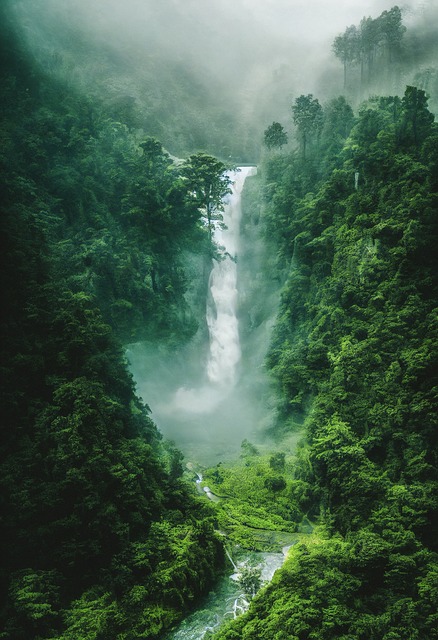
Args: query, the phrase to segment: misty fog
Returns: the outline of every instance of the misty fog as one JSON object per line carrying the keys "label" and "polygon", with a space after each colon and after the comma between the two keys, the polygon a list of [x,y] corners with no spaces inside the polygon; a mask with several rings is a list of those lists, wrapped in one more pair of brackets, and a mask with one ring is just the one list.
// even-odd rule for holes
{"label": "misty fog", "polygon": [[151,416],[166,438],[173,440],[183,452],[187,460],[196,461],[208,465],[235,458],[239,453],[241,443],[245,438],[259,445],[266,441],[263,430],[272,426],[273,410],[265,398],[257,397],[256,392],[260,390],[260,386],[254,387],[250,384],[261,376],[260,371],[247,376],[232,389],[225,391],[208,383],[202,372],[202,358],[198,365],[198,371],[184,365],[183,361],[164,355],[158,358],[152,345],[139,344],[131,346],[128,355],[137,385],[139,395],[146,401],[151,409]]}
{"label": "misty fog", "polygon": [[[358,24],[363,16],[376,16],[396,3],[388,0],[131,0],[28,0],[14,3],[14,17],[34,57],[44,70],[80,93],[99,97],[119,109],[124,108],[133,126],[159,138],[170,152],[178,155],[201,149],[213,154],[255,162],[263,131],[274,119],[290,127],[290,104],[299,94],[314,93],[324,100],[342,92],[342,69],[331,50],[333,39],[352,23]],[[275,419],[269,401],[268,385],[263,373],[263,358],[269,342],[269,329],[278,296],[273,295],[268,319],[248,343],[243,362],[251,362],[253,370],[242,374],[238,385],[224,397],[205,382],[204,371],[207,346],[200,338],[177,358],[161,351],[159,345],[132,345],[128,352],[140,393],[152,410],[152,416],[167,437],[174,439],[189,456],[195,447],[199,455],[211,462],[232,454],[244,438],[252,438]],[[427,34],[423,13],[426,6],[432,11],[436,5],[416,0],[403,7],[406,23],[422,24],[423,33]],[[165,107],[170,126],[167,130],[160,119],[160,112]],[[223,131],[232,130],[233,141],[223,141]],[[247,286],[242,279],[237,286]]]}
{"label": "misty fog", "polygon": [[[121,0],[28,0],[15,3],[15,16],[32,51],[43,67],[77,89],[111,101],[131,101],[141,113],[134,123],[156,136],[174,153],[185,153],[178,140],[178,129],[183,129],[188,119],[192,130],[192,149],[209,144],[205,134],[196,136],[196,128],[218,130],[217,139],[224,127],[232,128],[239,134],[241,147],[248,146],[250,156],[257,148],[251,139],[259,139],[267,125],[275,119],[290,125],[290,104],[301,93],[316,93],[321,100],[342,93],[342,69],[331,50],[332,39],[352,23],[358,24],[363,16],[375,16],[396,4],[390,0],[339,0],[335,1],[273,0]],[[434,2],[411,1],[402,5],[405,23],[421,22],[426,5],[431,12]],[[174,122],[172,133],[164,132],[159,113],[164,104]],[[214,149],[204,149],[226,157],[236,153],[236,149],[220,148],[216,142]],[[188,105],[188,114],[181,115],[181,106]],[[176,76],[180,85],[177,91],[172,86]],[[208,107],[209,122],[203,121]],[[246,157],[245,161],[253,161],[257,158]]]}

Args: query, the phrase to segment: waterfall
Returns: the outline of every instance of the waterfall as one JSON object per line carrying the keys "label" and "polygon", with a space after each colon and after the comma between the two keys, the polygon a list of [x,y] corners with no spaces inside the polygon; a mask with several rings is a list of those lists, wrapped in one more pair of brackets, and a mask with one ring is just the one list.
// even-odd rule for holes
{"label": "waterfall", "polygon": [[232,565],[236,572],[238,569],[238,568],[236,564],[234,562],[226,546],[224,544],[224,549],[226,553],[226,554],[230,561]]}
{"label": "waterfall", "polygon": [[254,167],[242,167],[236,172],[232,172],[230,176],[233,182],[232,192],[225,203],[223,218],[225,229],[216,228],[213,235],[215,242],[222,248],[222,259],[215,260],[210,277],[206,316],[210,339],[210,350],[207,365],[207,375],[210,383],[226,386],[232,385],[235,381],[236,371],[241,355],[238,326],[237,309],[238,292],[237,287],[237,257],[239,245],[239,236],[241,213],[241,194],[246,177],[256,172]]}
{"label": "waterfall", "polygon": [[216,407],[233,388],[237,378],[237,368],[241,355],[237,312],[238,293],[237,284],[237,266],[241,212],[241,194],[246,177],[256,172],[256,167],[243,167],[229,174],[232,181],[232,191],[224,203],[223,219],[224,229],[217,224],[213,232],[213,238],[220,250],[220,255],[214,262],[209,281],[209,291],[206,308],[206,320],[209,332],[209,351],[206,366],[207,383],[202,387],[197,389],[180,387],[176,393],[170,409],[188,412],[195,414],[207,414],[213,411]]}
{"label": "waterfall", "polygon": [[218,259],[213,260],[205,311],[208,331],[208,341],[202,353],[196,344],[195,351],[199,368],[196,373],[193,359],[186,370],[178,361],[173,385],[168,387],[162,382],[167,380],[168,372],[172,372],[173,363],[171,358],[161,361],[156,370],[144,378],[141,395],[151,407],[153,418],[165,437],[174,440],[188,459],[198,460],[205,464],[214,464],[218,461],[235,456],[243,439],[251,437],[263,414],[249,386],[247,372],[240,371],[241,359],[241,346],[239,337],[238,304],[241,294],[238,290],[237,276],[240,244],[239,240],[241,217],[241,195],[246,178],[256,172],[256,167],[243,167],[231,173],[232,191],[224,202],[223,220],[225,229],[218,223],[213,231],[213,238],[218,247]]}

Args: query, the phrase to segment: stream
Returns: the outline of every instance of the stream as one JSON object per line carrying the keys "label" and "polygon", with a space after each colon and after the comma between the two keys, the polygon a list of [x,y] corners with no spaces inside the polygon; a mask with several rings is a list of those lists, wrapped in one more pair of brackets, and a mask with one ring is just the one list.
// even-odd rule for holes
{"label": "stream", "polygon": [[[232,619],[246,610],[249,604],[242,594],[242,589],[235,579],[235,573],[223,577],[219,580],[215,587],[199,605],[198,609],[184,619],[179,626],[164,636],[163,640],[200,640],[208,638],[211,633],[217,631],[220,625],[227,620]],[[271,580],[276,570],[281,567],[286,556],[288,546],[283,553],[250,552],[240,556],[237,565],[248,564],[252,566],[257,566],[262,569],[261,580],[265,584]]]}
{"label": "stream", "polygon": [[[232,573],[227,574],[218,580],[214,588],[199,604],[196,610],[188,616],[174,629],[164,636],[163,640],[200,640],[209,637],[210,633],[216,632],[223,622],[237,617],[246,611],[249,607],[249,599],[242,591],[242,587],[238,581],[238,571],[245,566],[261,570],[260,581],[262,587],[270,582],[276,570],[282,566],[285,560],[291,544],[282,548],[282,553],[266,552],[240,552],[238,558],[233,558],[225,545],[225,551],[230,561]],[[195,470],[197,491],[214,502],[221,500],[206,486],[202,487],[203,475]],[[193,466],[189,462],[187,467],[193,471]]]}

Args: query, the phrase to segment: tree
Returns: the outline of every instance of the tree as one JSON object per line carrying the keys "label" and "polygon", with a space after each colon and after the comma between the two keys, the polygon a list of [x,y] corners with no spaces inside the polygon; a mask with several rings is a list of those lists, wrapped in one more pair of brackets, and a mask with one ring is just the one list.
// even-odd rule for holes
{"label": "tree", "polygon": [[402,139],[405,144],[413,143],[415,147],[419,147],[430,133],[434,118],[433,114],[427,109],[428,100],[424,91],[412,86],[407,86],[402,101],[403,114],[402,121]]}
{"label": "tree", "polygon": [[381,33],[382,33],[387,52],[388,62],[391,65],[399,52],[401,47],[401,41],[406,30],[406,28],[402,23],[402,17],[400,8],[398,6],[394,6],[388,11],[383,12],[378,19]]}
{"label": "tree", "polygon": [[264,132],[264,145],[270,150],[276,148],[282,148],[282,146],[287,144],[288,140],[287,134],[281,124],[277,122],[273,122]]}
{"label": "tree", "polygon": [[6,628],[13,636],[21,626],[28,636],[36,637],[40,636],[53,637],[53,628],[57,625],[59,602],[59,574],[55,571],[48,571],[25,569],[15,574],[11,579],[10,594],[12,609]]}
{"label": "tree", "polygon": [[294,124],[297,126],[300,139],[303,156],[304,160],[306,157],[306,151],[307,145],[312,136],[320,132],[323,120],[323,110],[317,98],[314,98],[312,94],[302,95],[296,99],[292,108]]}
{"label": "tree", "polygon": [[222,221],[223,218],[220,212],[224,210],[224,205],[223,200],[225,196],[231,193],[231,187],[232,181],[228,174],[226,165],[219,160],[203,152],[199,152],[191,155],[182,167],[181,172],[185,179],[189,199],[198,209],[202,211],[207,220],[207,225],[209,237],[211,241],[214,225],[214,221]]}
{"label": "tree", "polygon": [[269,464],[271,468],[272,469],[276,471],[284,471],[285,467],[285,453],[277,452],[270,457]]}
{"label": "tree", "polygon": [[335,161],[346,140],[349,135],[354,123],[354,115],[351,107],[346,100],[344,96],[338,96],[326,104],[324,112],[324,124],[321,139],[321,146],[323,159]]}
{"label": "tree", "polygon": [[261,586],[261,569],[258,567],[254,567],[245,565],[240,568],[238,575],[238,581],[247,596],[253,598]]}
{"label": "tree", "polygon": [[286,488],[287,484],[285,480],[282,476],[269,476],[264,480],[264,485],[267,490],[273,492],[274,494],[282,491]]}
{"label": "tree", "polygon": [[365,74],[367,70],[367,81],[371,80],[374,73],[375,61],[378,54],[382,63],[379,67],[389,70],[391,66],[400,56],[402,39],[406,29],[402,23],[402,15],[399,6],[394,6],[388,11],[384,11],[378,18],[364,17],[357,28],[353,25],[347,28],[344,33],[337,36],[333,42],[332,49],[335,54],[342,62],[344,66],[344,90],[347,84],[347,68],[352,65],[360,64],[360,85],[362,89],[366,81]]}
{"label": "tree", "polygon": [[241,457],[243,458],[249,456],[257,456],[259,455],[259,451],[255,445],[250,442],[246,439],[244,439],[241,444],[241,452],[242,450]]}
{"label": "tree", "polygon": [[359,31],[358,54],[360,62],[361,72],[360,81],[361,79],[361,88],[364,85],[365,65],[366,64],[368,68],[368,82],[371,78],[375,53],[381,36],[379,19],[375,20],[369,17],[365,18],[361,19]]}
{"label": "tree", "polygon": [[344,33],[336,37],[332,45],[332,49],[336,56],[342,61],[344,68],[344,89],[347,87],[347,71],[348,65],[354,63],[357,56],[359,35],[358,37],[357,28],[353,25],[352,25],[346,29]]}

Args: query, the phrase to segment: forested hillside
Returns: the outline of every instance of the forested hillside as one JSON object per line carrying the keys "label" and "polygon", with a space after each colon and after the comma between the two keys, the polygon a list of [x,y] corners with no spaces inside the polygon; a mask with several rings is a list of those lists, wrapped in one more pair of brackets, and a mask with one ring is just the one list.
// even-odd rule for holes
{"label": "forested hillside", "polygon": [[[226,639],[396,639],[437,637],[437,442],[436,397],[437,325],[436,320],[437,266],[438,131],[423,91],[409,86],[403,97],[373,98],[363,104],[356,119],[343,98],[316,109],[314,96],[301,96],[294,105],[294,114],[317,114],[309,128],[309,118],[296,122],[302,147],[292,154],[271,153],[261,168],[260,189],[265,198],[264,215],[267,236],[276,238],[281,263],[290,266],[268,360],[283,401],[278,427],[285,430],[305,418],[307,445],[299,449],[290,499],[322,525],[316,534],[292,549],[283,570],[253,603],[250,611],[216,637]],[[308,141],[305,152],[303,121]]]}
{"label": "forested hillside", "polygon": [[[68,91],[87,95],[94,105],[98,104],[114,122],[122,123],[131,129],[142,130],[159,139],[164,146],[180,157],[201,149],[208,150],[222,158],[249,162],[258,154],[259,146],[254,122],[243,118],[239,82],[233,73],[233,44],[227,56],[217,54],[216,50],[222,43],[221,30],[230,28],[230,17],[222,2],[208,7],[188,2],[182,4],[173,0],[166,3],[146,2],[131,6],[131,11],[119,3],[71,3],[54,0],[34,0],[30,2],[9,2],[12,17],[19,26],[28,53],[45,73],[57,79]],[[253,53],[243,63],[250,69]],[[245,21],[239,27],[247,32],[249,28]],[[205,29],[199,29],[199,22],[205,22]]]}
{"label": "forested hillside", "polygon": [[154,138],[140,138],[116,121],[100,105],[87,101],[41,73],[26,57],[5,13],[2,17],[1,60],[3,96],[1,105],[2,245],[2,422],[0,487],[2,556],[0,577],[2,638],[151,638],[176,621],[211,584],[223,561],[222,549],[213,531],[212,515],[182,479],[181,453],[162,440],[144,405],[137,399],[120,343],[140,337],[178,347],[197,330],[197,304],[189,308],[186,300],[188,255],[195,270],[194,288],[203,291],[203,262],[211,259],[211,245],[200,213],[168,155]]}

